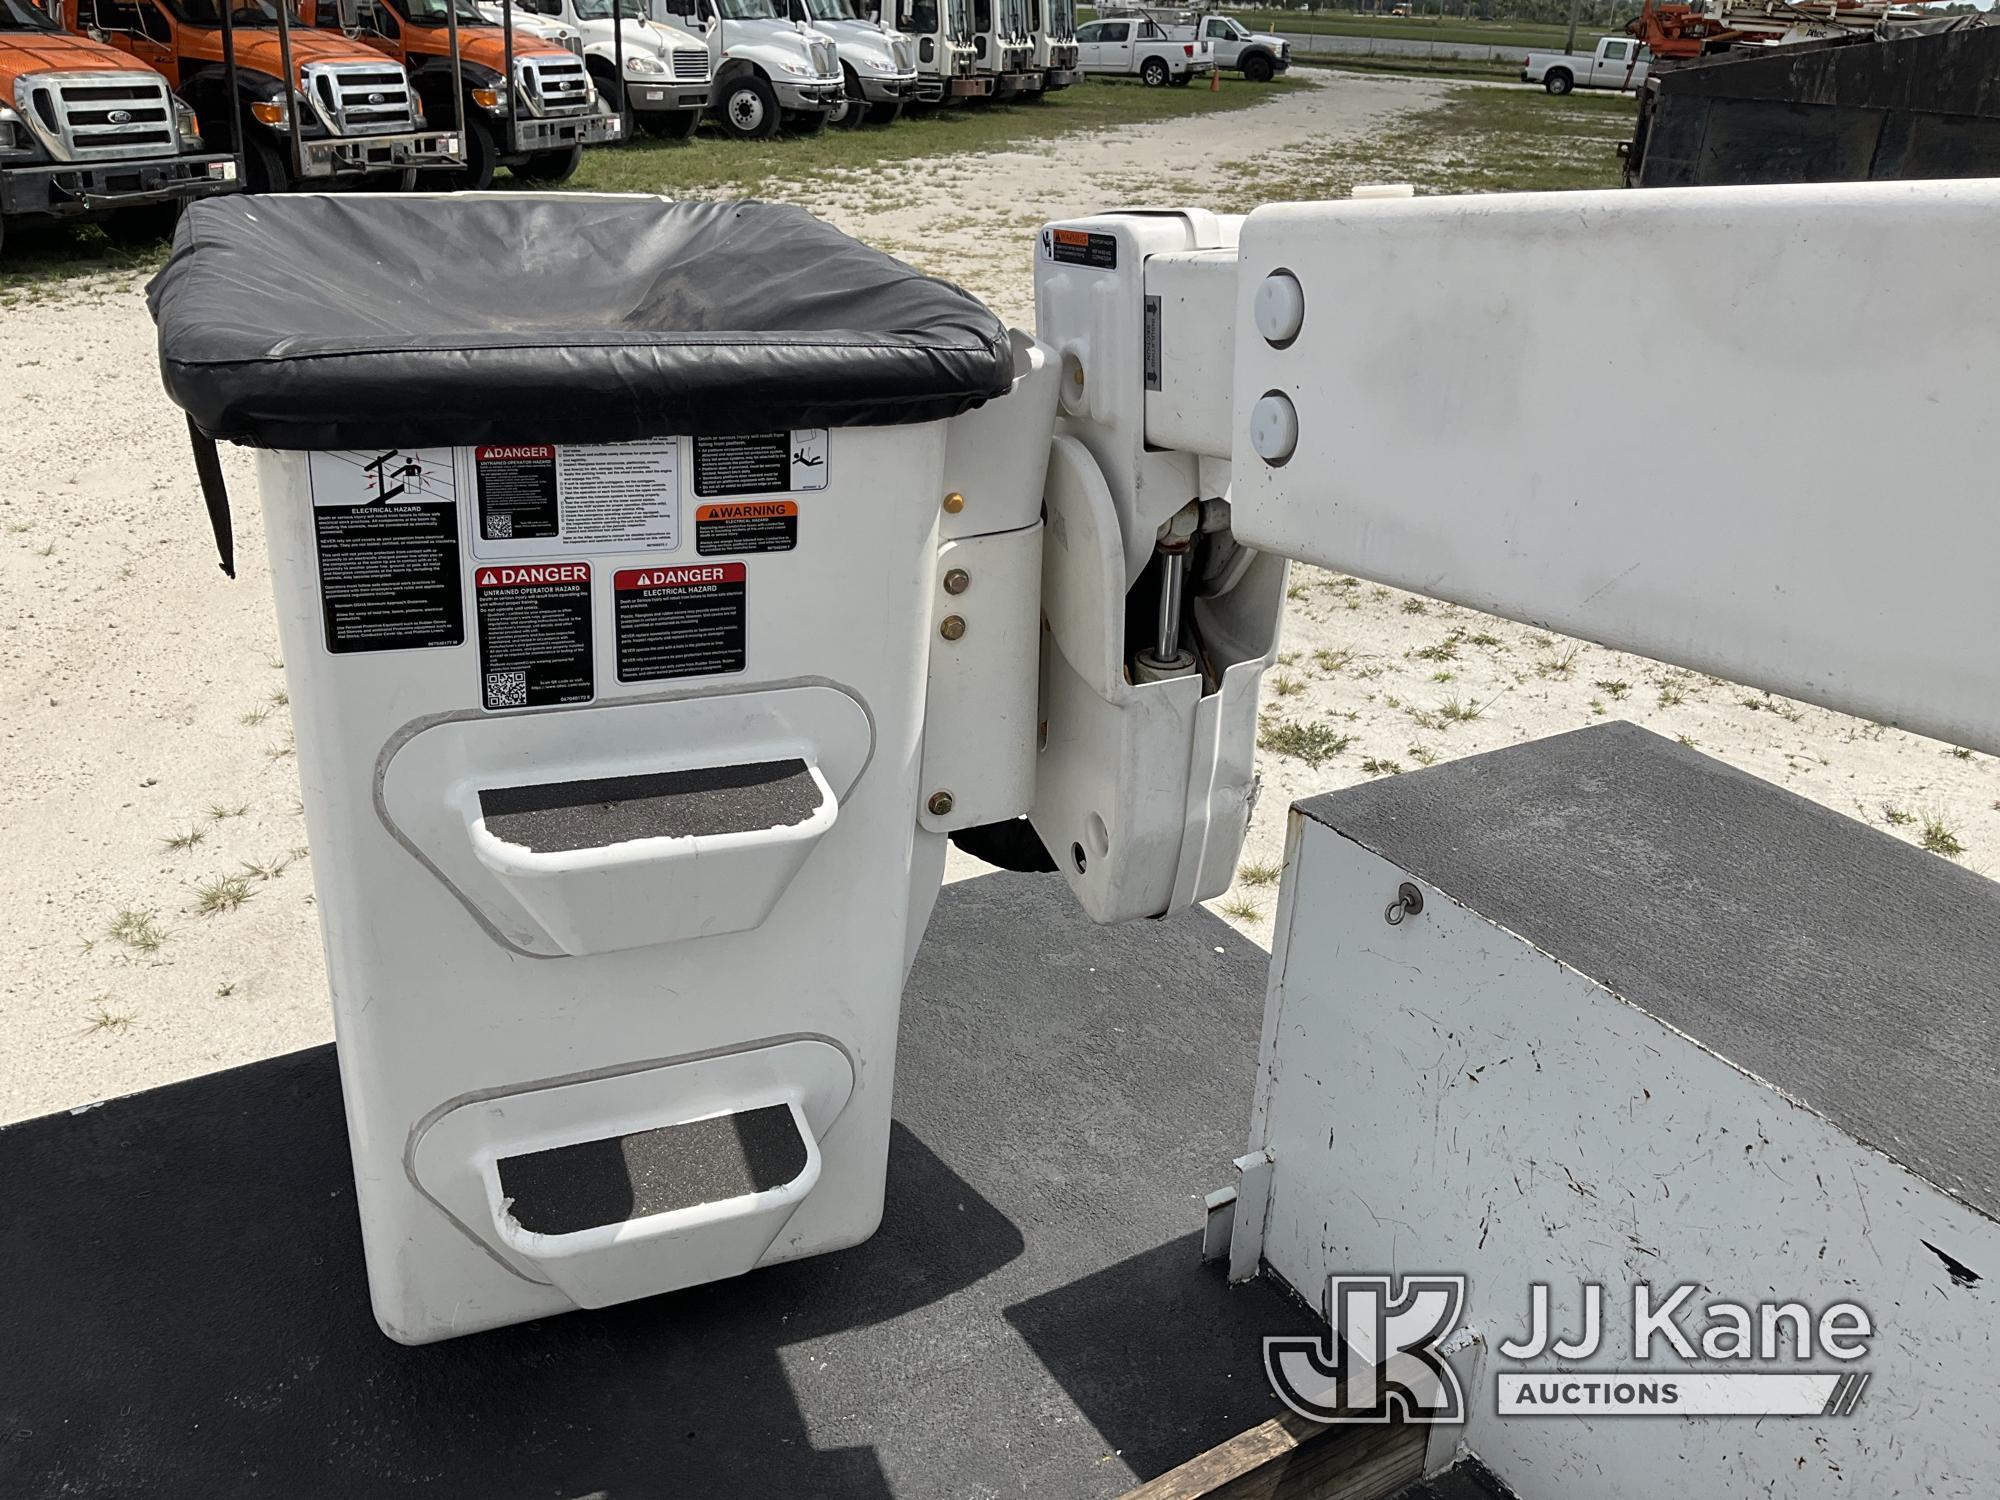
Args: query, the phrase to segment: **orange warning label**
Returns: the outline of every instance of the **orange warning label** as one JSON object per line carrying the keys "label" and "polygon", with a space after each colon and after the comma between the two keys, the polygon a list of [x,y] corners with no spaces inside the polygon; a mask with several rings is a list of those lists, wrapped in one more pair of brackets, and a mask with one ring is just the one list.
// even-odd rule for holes
{"label": "orange warning label", "polygon": [[696,551],[703,555],[790,551],[797,546],[799,507],[791,500],[762,500],[705,504],[696,509]]}

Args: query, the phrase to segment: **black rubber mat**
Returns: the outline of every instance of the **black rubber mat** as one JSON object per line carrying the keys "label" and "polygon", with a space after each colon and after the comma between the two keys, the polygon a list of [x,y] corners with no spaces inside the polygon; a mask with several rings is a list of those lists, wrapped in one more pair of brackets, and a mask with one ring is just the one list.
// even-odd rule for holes
{"label": "black rubber mat", "polygon": [[532,1233],[568,1233],[760,1192],[794,1180],[806,1166],[807,1150],[788,1107],[777,1105],[500,1159],[496,1166],[514,1220]]}
{"label": "black rubber mat", "polygon": [[601,847],[644,838],[710,835],[796,825],[808,819],[822,804],[821,792],[802,760],[791,759],[679,771],[481,790],[480,801],[488,831],[507,842],[545,853]]}

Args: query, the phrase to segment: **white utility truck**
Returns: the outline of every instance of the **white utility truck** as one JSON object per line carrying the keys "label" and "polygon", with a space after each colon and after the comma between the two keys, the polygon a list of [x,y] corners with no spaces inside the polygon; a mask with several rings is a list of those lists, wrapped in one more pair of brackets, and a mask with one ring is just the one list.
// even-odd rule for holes
{"label": "white utility truck", "polygon": [[1079,68],[1085,76],[1138,77],[1147,87],[1184,86],[1215,71],[1213,46],[1206,39],[1178,39],[1148,16],[1137,15],[1087,22],[1077,30]]}
{"label": "white utility truck", "polygon": [[992,97],[1005,98],[1040,90],[1041,78],[1029,70],[1034,48],[1028,13],[1029,0],[972,0],[974,44],[978,72],[992,81]]}
{"label": "white utility truck", "polygon": [[791,18],[831,37],[837,46],[846,95],[828,119],[831,126],[851,128],[864,123],[885,124],[894,122],[914,95],[917,86],[916,43],[864,13],[858,0],[788,0]]}
{"label": "white utility truck", "polygon": [[1289,69],[1291,62],[1289,43],[1275,34],[1252,32],[1232,16],[1210,15],[1202,19],[1198,33],[1213,49],[1217,69],[1236,71],[1251,82],[1266,82]]}
{"label": "white utility truck", "polygon": [[[614,0],[623,14],[614,37],[613,0],[513,0],[516,23],[538,28],[549,22],[567,28],[579,38],[585,62],[599,95],[615,113],[623,101],[637,126],[658,138],[685,139],[693,134],[707,110],[713,79],[706,40],[679,27],[649,18],[643,0]],[[499,0],[483,0],[481,12],[497,22],[500,18]],[[617,78],[617,52],[622,41],[624,80]]]}
{"label": "white utility truck", "polygon": [[1530,52],[1524,59],[1521,78],[1525,83],[1540,83],[1552,95],[1564,95],[1576,88],[1634,91],[1642,87],[1650,70],[1651,53],[1639,40],[1621,36],[1601,37],[1592,53]]}
{"label": "white utility truck", "polygon": [[[1258,683],[1275,656],[1291,561],[1339,570],[1973,750],[2000,754],[2000,596],[1989,586],[2000,512],[1986,500],[2000,292],[1989,272],[2000,181],[1964,180],[1412,198],[1103,214],[1044,225],[1034,240],[1035,331],[791,208],[608,195],[295,196],[202,203],[151,293],[167,393],[187,410],[217,544],[234,567],[217,440],[255,444],[372,1301],[385,1332],[414,1344],[705,1284],[858,1244],[884,1214],[900,999],[955,839],[1013,827],[1097,923],[1172,916],[1230,888],[1255,792]],[[1203,1247],[1236,1277],[1271,1276],[1332,1326],[1263,1343],[1278,1395],[1308,1419],[1418,1417],[1427,1473],[1470,1453],[1531,1500],[1994,1495],[2000,1470],[1979,1389],[2000,1354],[2000,1325],[1972,1305],[2000,1257],[1994,887],[1983,876],[1634,725],[1606,725],[1347,789],[1293,808],[1245,1152],[1208,1205]],[[1571,431],[1617,423],[1694,385],[1762,420],[1655,452],[1611,490],[1546,462]],[[1702,319],[1629,287],[1720,260],[1734,268]],[[970,1234],[958,1192],[903,1200],[897,1247]],[[1555,329],[1614,302],[1629,321],[1586,362]],[[455,247],[416,300],[380,267],[433,240]],[[1846,441],[1857,371],[1881,397],[1868,444]],[[541,246],[590,246],[590,276],[549,277]],[[797,1305],[794,1279],[709,1291]],[[1116,1048],[1087,1021],[1049,1045]],[[1887,491],[1916,514],[1880,526]]]}
{"label": "white utility truck", "polygon": [[714,80],[710,95],[710,114],[732,135],[742,139],[767,139],[782,129],[805,136],[818,133],[847,97],[836,44],[830,36],[792,20],[787,11],[789,0],[650,0],[652,17],[704,37]]}
{"label": "white utility truck", "polygon": [[1041,77],[1042,92],[1047,93],[1068,87],[1080,78],[1076,40],[1077,25],[1075,0],[1028,0],[1028,17],[1033,46],[1028,69]]}
{"label": "white utility truck", "polygon": [[992,95],[994,79],[978,72],[978,56],[972,17],[972,0],[891,0],[887,12],[897,30],[915,43],[917,78],[912,101],[923,105],[953,105]]}

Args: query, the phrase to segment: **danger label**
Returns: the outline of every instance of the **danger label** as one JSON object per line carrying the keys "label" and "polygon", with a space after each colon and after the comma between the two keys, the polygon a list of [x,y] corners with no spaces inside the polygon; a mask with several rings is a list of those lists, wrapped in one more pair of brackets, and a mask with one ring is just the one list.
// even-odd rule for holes
{"label": "danger label", "polygon": [[559,534],[557,452],[553,445],[481,446],[474,450],[480,536],[485,540],[552,538]]}
{"label": "danger label", "polygon": [[826,429],[816,429],[692,438],[695,495],[702,497],[724,497],[785,492],[814,492],[827,488],[830,440]]}
{"label": "danger label", "polygon": [[740,563],[714,563],[665,568],[620,569],[614,576],[617,674],[626,683],[738,672],[745,669],[746,567]]}
{"label": "danger label", "polygon": [[580,562],[515,565],[481,565],[474,573],[483,707],[489,710],[538,707],[590,702],[594,696],[590,564]]}
{"label": "danger label", "polygon": [[469,450],[478,496],[478,521],[473,530],[473,551],[482,559],[505,560],[617,552],[672,552],[681,546],[679,438],[668,438],[604,445],[488,445]]}
{"label": "danger label", "polygon": [[798,504],[787,500],[720,503],[700,506],[696,511],[696,551],[703,555],[791,551],[798,545]]}
{"label": "danger label", "polygon": [[334,654],[461,646],[465,638],[456,493],[449,450],[325,451],[311,452],[308,465],[325,647]]}

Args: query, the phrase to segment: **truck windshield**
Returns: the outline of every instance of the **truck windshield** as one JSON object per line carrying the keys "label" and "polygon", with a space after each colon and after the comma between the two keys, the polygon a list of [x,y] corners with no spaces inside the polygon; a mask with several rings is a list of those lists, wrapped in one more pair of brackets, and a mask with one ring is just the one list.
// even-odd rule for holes
{"label": "truck windshield", "polygon": [[779,0],[718,0],[718,7],[723,18],[730,20],[785,19],[785,12]]}
{"label": "truck windshield", "polygon": [[1024,37],[1030,34],[1027,0],[1000,0],[999,11],[999,30],[1007,36]]}
{"label": "truck windshield", "polygon": [[866,19],[860,12],[859,5],[853,0],[807,0],[807,9],[813,19],[831,21],[861,21]]}
{"label": "truck windshield", "polygon": [[[574,6],[577,16],[583,21],[597,21],[611,18],[613,11],[612,0],[574,0]],[[624,19],[646,20],[650,18],[650,12],[642,0],[620,0],[618,11]]]}
{"label": "truck windshield", "polygon": [[948,7],[949,35],[952,40],[963,43],[970,43],[975,36],[971,5],[971,0],[949,0]]}
{"label": "truck windshield", "polygon": [[[444,27],[447,23],[447,0],[401,0],[400,7],[410,24],[423,28]],[[476,10],[471,0],[454,0],[458,26],[490,26],[498,23],[489,21]]]}
{"label": "truck windshield", "polygon": [[53,21],[26,0],[0,0],[0,31],[22,31],[47,32],[60,30]]}
{"label": "truck windshield", "polygon": [[1074,39],[1076,27],[1076,9],[1074,0],[1044,0],[1048,8],[1050,35],[1057,40],[1066,41]]}
{"label": "truck windshield", "polygon": [[[198,27],[219,27],[222,23],[222,0],[168,0],[169,7],[180,21]],[[278,23],[277,9],[267,0],[236,0],[229,9],[232,26],[255,28],[275,28]],[[294,9],[294,21],[298,17]]]}

